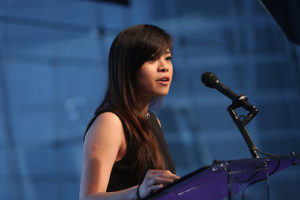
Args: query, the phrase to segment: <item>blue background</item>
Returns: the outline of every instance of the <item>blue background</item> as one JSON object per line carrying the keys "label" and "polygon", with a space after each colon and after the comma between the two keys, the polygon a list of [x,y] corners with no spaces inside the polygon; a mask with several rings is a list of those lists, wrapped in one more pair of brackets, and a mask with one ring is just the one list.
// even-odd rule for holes
{"label": "blue background", "polygon": [[[165,97],[161,109],[156,112],[160,119],[168,145],[177,167],[178,174],[182,176],[205,165],[209,165],[216,159],[221,160],[251,158],[246,145],[226,110],[231,101],[218,92],[203,85],[200,78],[203,72],[210,71],[215,73],[223,83],[239,94],[246,94],[252,104],[258,107],[260,113],[247,127],[255,143],[261,150],[278,155],[286,155],[293,151],[300,153],[300,121],[299,117],[300,105],[300,48],[289,41],[260,3],[254,0],[190,0],[186,1],[174,0],[131,0],[129,6],[85,0],[0,0],[0,200],[7,200],[54,200],[78,200],[81,166],[83,135],[87,124],[101,100],[106,86],[107,62],[109,48],[113,38],[123,29],[134,24],[149,23],[158,25],[170,33],[174,38],[174,52],[173,56],[174,74],[173,82],[169,95]],[[300,184],[300,166],[289,169],[271,178],[271,199],[298,199]]]}

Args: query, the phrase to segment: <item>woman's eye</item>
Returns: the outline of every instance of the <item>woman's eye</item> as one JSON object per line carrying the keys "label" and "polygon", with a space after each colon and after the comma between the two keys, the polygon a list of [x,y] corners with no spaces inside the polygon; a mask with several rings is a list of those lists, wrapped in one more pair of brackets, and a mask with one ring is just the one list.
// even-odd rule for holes
{"label": "woman's eye", "polygon": [[166,60],[171,60],[172,59],[171,56],[168,56],[167,58],[166,56]]}

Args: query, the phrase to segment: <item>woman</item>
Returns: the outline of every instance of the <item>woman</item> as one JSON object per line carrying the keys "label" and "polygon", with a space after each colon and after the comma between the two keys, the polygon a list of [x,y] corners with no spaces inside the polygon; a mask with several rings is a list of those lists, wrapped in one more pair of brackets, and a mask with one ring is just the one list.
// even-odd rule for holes
{"label": "woman", "polygon": [[83,153],[83,163],[80,193],[80,200],[93,199],[120,199],[124,200],[145,198],[152,192],[157,190],[179,178],[175,173],[175,168],[169,153],[161,131],[160,122],[152,112],[148,111],[149,105],[154,102],[160,97],[167,95],[172,78],[173,70],[171,60],[171,37],[161,29],[152,25],[137,25],[126,29],[119,34],[112,43],[109,55],[109,73],[108,86],[104,100],[97,109],[94,117],[89,124],[86,132]]}

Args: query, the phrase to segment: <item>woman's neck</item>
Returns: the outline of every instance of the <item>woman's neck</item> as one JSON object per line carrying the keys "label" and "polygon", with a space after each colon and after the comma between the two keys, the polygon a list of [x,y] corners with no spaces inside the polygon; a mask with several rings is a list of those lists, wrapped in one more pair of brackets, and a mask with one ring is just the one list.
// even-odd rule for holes
{"label": "woman's neck", "polygon": [[152,98],[141,98],[140,101],[141,104],[139,105],[141,106],[140,109],[141,114],[144,115],[148,112],[149,107],[151,99]]}

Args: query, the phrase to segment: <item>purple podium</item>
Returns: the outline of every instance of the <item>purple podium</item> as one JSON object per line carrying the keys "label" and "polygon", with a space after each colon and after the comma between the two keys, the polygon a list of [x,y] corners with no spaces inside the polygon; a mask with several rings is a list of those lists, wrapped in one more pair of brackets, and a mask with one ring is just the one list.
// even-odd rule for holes
{"label": "purple podium", "polygon": [[[215,161],[212,165],[201,168],[183,177],[177,181],[150,195],[146,200],[199,200],[197,199],[206,200],[218,200],[227,199],[232,200],[235,194],[242,192],[248,187],[262,180],[266,180],[268,185],[268,180],[271,175],[292,166],[300,163],[300,156],[293,153],[289,155],[276,158],[257,158],[236,160],[224,161]],[[267,191],[270,187],[266,187]]]}

